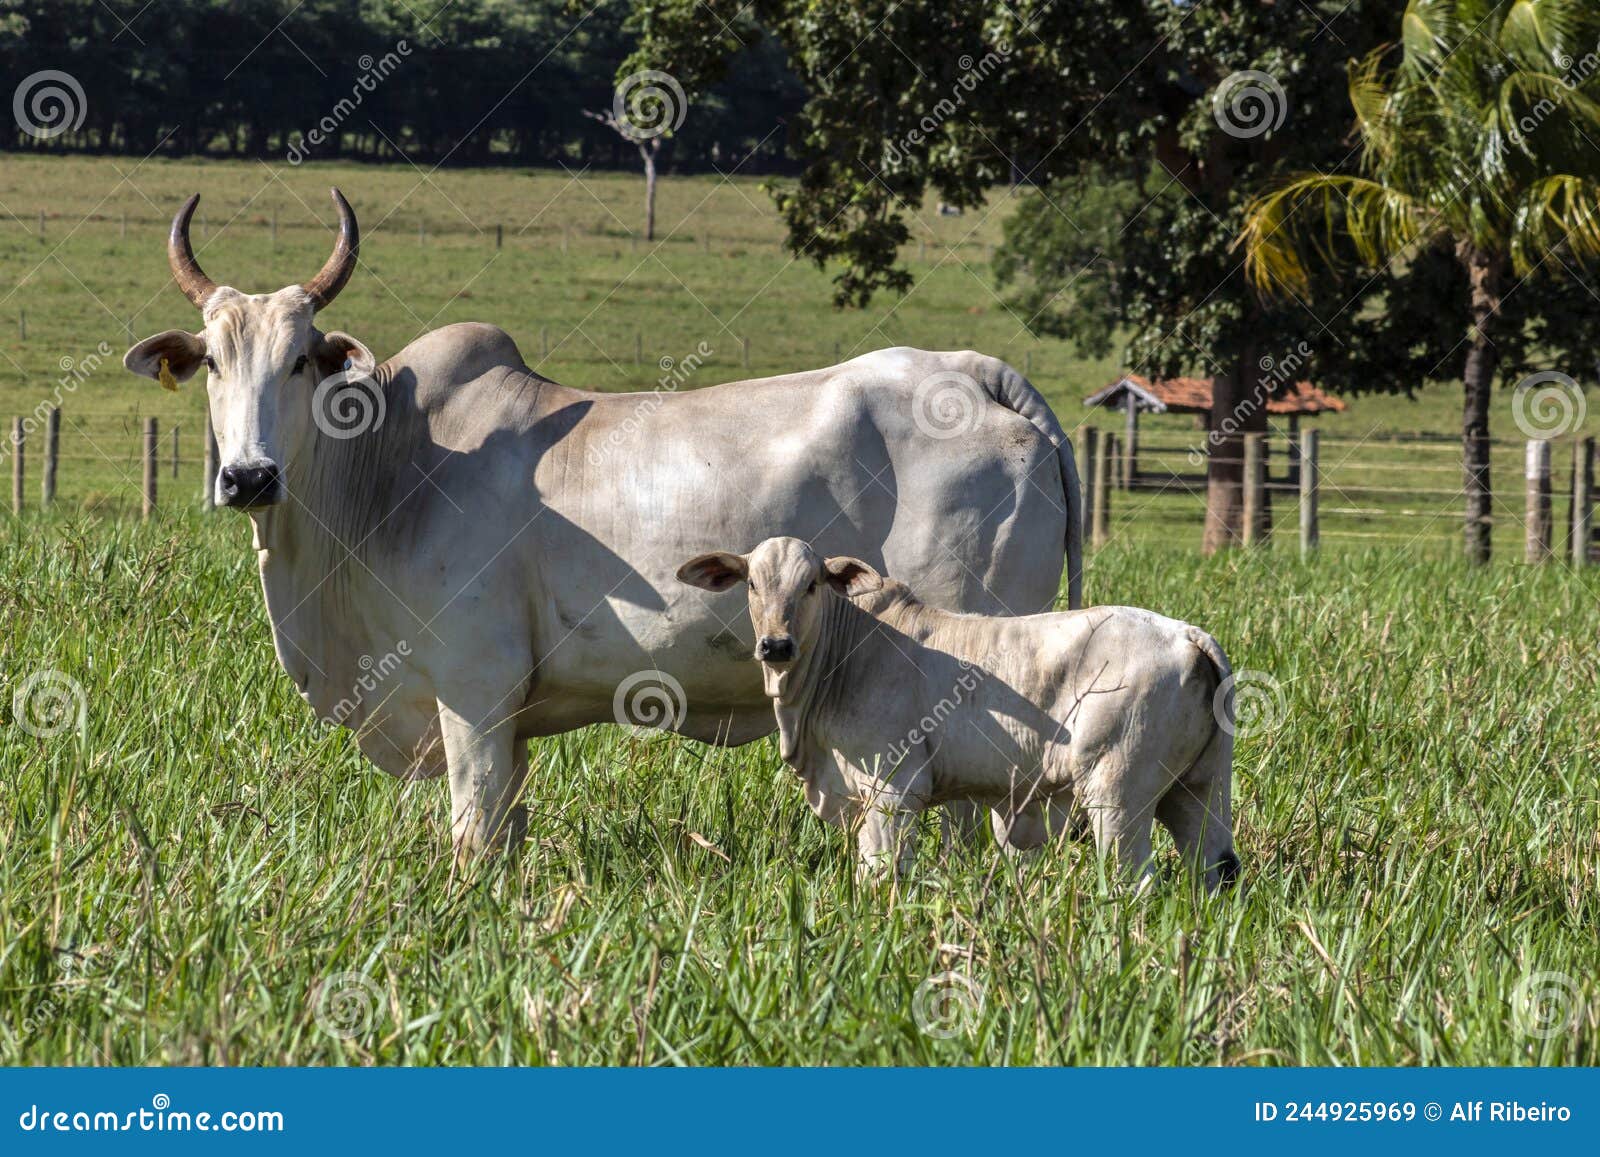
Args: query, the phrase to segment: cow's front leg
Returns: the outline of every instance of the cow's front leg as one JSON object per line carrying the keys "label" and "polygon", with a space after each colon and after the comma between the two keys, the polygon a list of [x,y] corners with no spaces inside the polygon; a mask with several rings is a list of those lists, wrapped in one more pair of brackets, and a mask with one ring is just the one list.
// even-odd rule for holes
{"label": "cow's front leg", "polygon": [[457,861],[464,862],[486,852],[517,848],[526,834],[526,810],[518,801],[528,772],[527,741],[516,739],[514,722],[501,707],[487,707],[481,715],[439,702],[439,715],[447,760],[452,809],[452,832]]}
{"label": "cow's front leg", "polygon": [[941,856],[948,859],[954,851],[971,851],[977,848],[982,830],[982,812],[979,804],[966,800],[952,800],[944,803],[941,824]]}
{"label": "cow's front leg", "polygon": [[879,879],[890,873],[898,880],[909,872],[915,853],[916,814],[880,798],[863,810],[857,836],[859,860],[856,877],[862,880]]}

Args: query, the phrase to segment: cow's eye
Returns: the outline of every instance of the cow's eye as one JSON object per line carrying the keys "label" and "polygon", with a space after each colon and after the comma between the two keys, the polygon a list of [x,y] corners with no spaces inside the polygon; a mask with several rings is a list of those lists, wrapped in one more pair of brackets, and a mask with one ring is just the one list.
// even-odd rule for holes
{"label": "cow's eye", "polygon": [[307,356],[303,354],[297,360],[291,372],[294,375],[299,375],[305,369],[307,362]]}
{"label": "cow's eye", "polygon": [[213,356],[207,355],[204,359],[204,363],[208,371],[214,375],[217,371],[217,366]]}

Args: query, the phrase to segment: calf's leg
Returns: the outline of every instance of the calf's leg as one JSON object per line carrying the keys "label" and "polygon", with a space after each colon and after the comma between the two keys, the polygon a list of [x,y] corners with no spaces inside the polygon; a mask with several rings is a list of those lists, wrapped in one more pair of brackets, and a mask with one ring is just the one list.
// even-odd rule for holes
{"label": "calf's leg", "polygon": [[1104,858],[1114,856],[1122,873],[1143,889],[1154,877],[1151,841],[1155,799],[1142,781],[1145,777],[1134,772],[1120,756],[1103,758],[1088,780],[1084,802],[1098,853]]}

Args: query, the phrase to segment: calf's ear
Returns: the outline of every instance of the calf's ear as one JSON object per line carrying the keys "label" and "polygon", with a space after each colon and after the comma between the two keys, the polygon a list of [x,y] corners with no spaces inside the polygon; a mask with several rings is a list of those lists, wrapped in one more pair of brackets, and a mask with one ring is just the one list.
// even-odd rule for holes
{"label": "calf's ear", "polygon": [[827,584],[846,596],[858,596],[882,589],[883,581],[881,574],[868,564],[858,559],[847,556],[837,556],[826,560],[824,566]]}
{"label": "calf's ear", "polygon": [[681,566],[675,574],[679,581],[713,592],[722,592],[748,577],[748,564],[742,556],[728,552],[714,552],[695,557]]}
{"label": "calf's ear", "polygon": [[203,334],[191,334],[181,330],[170,330],[140,341],[126,352],[123,366],[133,373],[159,381],[166,388],[175,389],[177,383],[188,379],[194,375],[204,361],[207,349]]}
{"label": "calf's ear", "polygon": [[355,378],[369,377],[375,368],[375,358],[369,348],[349,334],[338,331],[331,331],[320,336],[314,348],[314,357],[323,376],[329,376],[348,370]]}

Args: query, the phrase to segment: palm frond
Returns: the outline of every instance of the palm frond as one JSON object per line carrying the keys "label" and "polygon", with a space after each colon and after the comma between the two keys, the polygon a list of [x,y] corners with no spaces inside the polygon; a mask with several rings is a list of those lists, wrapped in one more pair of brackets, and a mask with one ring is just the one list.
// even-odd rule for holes
{"label": "palm frond", "polygon": [[1404,253],[1414,242],[1430,232],[1434,218],[1407,193],[1365,177],[1315,174],[1301,177],[1255,198],[1246,208],[1246,225],[1237,243],[1245,248],[1247,278],[1264,296],[1276,296],[1310,286],[1309,258],[1330,269],[1353,261],[1367,267],[1377,267]]}
{"label": "palm frond", "polygon": [[1585,263],[1600,256],[1600,182],[1568,175],[1546,177],[1532,185],[1518,204],[1511,248],[1514,268],[1519,275],[1526,275],[1550,253],[1559,248]]}
{"label": "palm frond", "polygon": [[1522,70],[1567,72],[1572,68],[1577,57],[1594,46],[1599,14],[1593,4],[1564,0],[1515,0],[1509,6],[1499,32],[1498,45]]}

